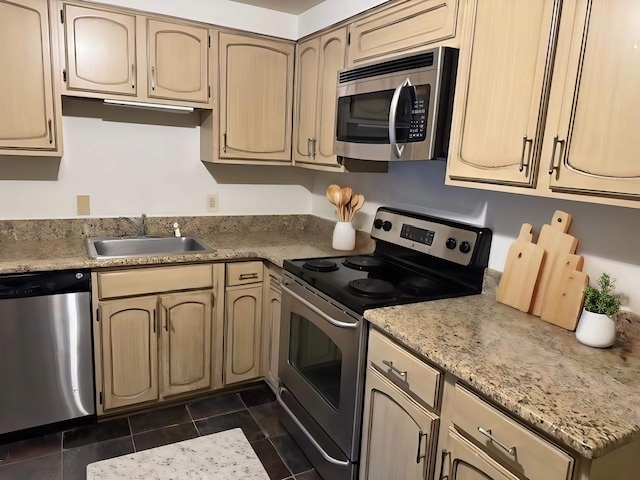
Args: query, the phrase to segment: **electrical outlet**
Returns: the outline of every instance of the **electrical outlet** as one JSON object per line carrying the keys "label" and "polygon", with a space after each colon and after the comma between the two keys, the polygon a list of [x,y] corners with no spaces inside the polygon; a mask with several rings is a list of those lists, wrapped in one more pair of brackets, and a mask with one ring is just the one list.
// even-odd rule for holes
{"label": "electrical outlet", "polygon": [[218,210],[218,195],[219,194],[215,193],[213,194],[209,194],[207,198],[207,211],[213,212],[217,212]]}
{"label": "electrical outlet", "polygon": [[90,215],[90,195],[77,195],[77,215]]}

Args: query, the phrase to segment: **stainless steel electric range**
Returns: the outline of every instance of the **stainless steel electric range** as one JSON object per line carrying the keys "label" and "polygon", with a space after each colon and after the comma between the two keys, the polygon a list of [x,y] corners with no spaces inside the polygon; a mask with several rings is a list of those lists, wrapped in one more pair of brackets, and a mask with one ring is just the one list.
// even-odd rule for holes
{"label": "stainless steel electric range", "polygon": [[382,207],[377,210],[371,233],[376,242],[375,252],[369,255],[289,260],[284,262],[279,366],[280,386],[277,397],[285,412],[284,424],[321,475],[328,480],[352,480],[356,478],[359,458],[366,352],[367,327],[362,315],[367,309],[481,293],[484,271],[487,266],[492,234],[490,230],[436,217]]}

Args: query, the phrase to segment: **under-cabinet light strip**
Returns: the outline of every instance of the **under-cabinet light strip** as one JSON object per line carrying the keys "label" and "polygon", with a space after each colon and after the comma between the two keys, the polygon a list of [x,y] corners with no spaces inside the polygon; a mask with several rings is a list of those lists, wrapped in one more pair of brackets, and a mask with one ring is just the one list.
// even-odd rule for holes
{"label": "under-cabinet light strip", "polygon": [[140,102],[127,101],[123,100],[115,100],[105,99],[103,104],[110,105],[123,106],[128,107],[143,108],[155,110],[162,110],[171,112],[190,113],[194,111],[194,107],[190,107],[171,105],[164,105]]}

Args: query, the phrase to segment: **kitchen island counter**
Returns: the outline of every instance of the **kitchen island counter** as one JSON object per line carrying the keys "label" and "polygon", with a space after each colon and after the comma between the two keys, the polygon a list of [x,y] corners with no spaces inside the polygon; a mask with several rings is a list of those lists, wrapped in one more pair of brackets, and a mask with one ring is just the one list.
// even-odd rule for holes
{"label": "kitchen island counter", "polygon": [[631,328],[637,328],[637,316],[621,314],[618,330],[634,323],[625,334],[620,335],[615,346],[604,350],[587,347],[577,341],[574,333],[497,302],[494,293],[368,310],[364,315],[368,321],[426,359],[457,377],[500,407],[562,445],[568,446],[586,458],[597,458],[640,438],[640,355],[637,337],[631,338]]}

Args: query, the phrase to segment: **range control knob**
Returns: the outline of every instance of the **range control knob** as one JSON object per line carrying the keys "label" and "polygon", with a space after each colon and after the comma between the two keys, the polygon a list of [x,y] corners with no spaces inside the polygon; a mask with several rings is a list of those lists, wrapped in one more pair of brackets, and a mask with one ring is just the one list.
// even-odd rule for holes
{"label": "range control knob", "polygon": [[383,230],[388,232],[389,231],[390,231],[392,227],[392,223],[389,221],[384,221],[383,225],[382,226]]}
{"label": "range control knob", "polygon": [[373,223],[374,228],[378,229],[382,228],[383,222],[381,219],[377,218],[376,220],[375,218],[374,225]]}
{"label": "range control knob", "polygon": [[470,242],[464,241],[462,242],[461,243],[459,249],[461,252],[465,254],[470,252],[471,248]]}
{"label": "range control knob", "polygon": [[447,248],[452,250],[453,248],[454,250],[457,245],[457,242],[455,238],[449,237],[446,242],[446,246]]}

